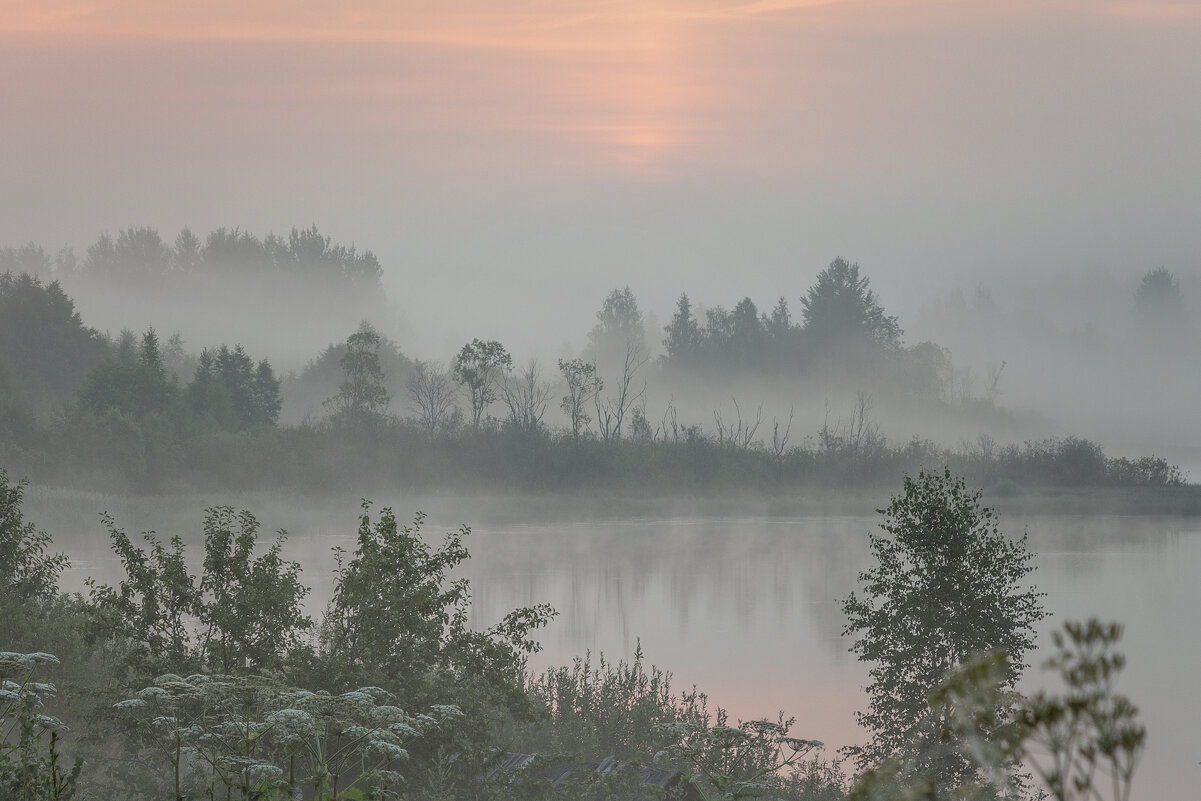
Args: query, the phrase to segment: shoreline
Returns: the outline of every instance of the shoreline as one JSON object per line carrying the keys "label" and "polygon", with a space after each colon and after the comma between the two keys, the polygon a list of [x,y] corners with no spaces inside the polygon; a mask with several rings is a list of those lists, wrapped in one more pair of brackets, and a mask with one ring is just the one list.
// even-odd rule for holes
{"label": "shoreline", "polygon": [[[399,488],[350,493],[342,491],[316,493],[299,490],[208,491],[131,495],[31,483],[26,489],[28,517],[47,530],[53,518],[111,512],[121,524],[138,529],[145,514],[158,519],[164,509],[176,510],[197,521],[205,508],[225,505],[247,509],[266,524],[275,511],[291,516],[308,509],[335,512],[348,523],[358,518],[363,497],[371,501],[373,510],[391,506],[402,521],[422,511],[430,526],[541,524],[618,520],[758,518],[773,519],[874,515],[899,490],[899,486],[844,489],[804,488],[794,492],[735,492],[701,495],[681,493],[650,494],[600,490],[595,492],[502,492],[491,489],[427,492]],[[1201,484],[1176,487],[1042,487],[982,493],[982,504],[996,509],[1003,518],[1024,515],[1054,517],[1125,516],[1145,518],[1201,518]]]}

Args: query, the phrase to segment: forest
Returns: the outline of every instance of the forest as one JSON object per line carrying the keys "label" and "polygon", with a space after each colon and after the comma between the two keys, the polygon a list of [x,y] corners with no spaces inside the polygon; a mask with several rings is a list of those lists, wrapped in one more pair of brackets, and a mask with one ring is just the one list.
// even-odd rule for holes
{"label": "forest", "polygon": [[[472,338],[446,362],[405,353],[366,313],[385,304],[376,257],[330,241],[314,228],[264,238],[222,228],[201,240],[186,229],[169,246],[150,228],[100,236],[81,261],[64,252],[52,261],[36,244],[0,252],[0,640],[1,789],[19,799],[447,799],[452,798],[921,799],[1038,797],[1089,798],[1104,772],[1118,800],[1129,790],[1145,734],[1134,707],[1112,686],[1123,663],[1117,624],[1068,622],[1054,634],[1057,654],[1044,664],[1061,693],[1014,694],[1044,610],[1026,537],[1007,538],[984,500],[1049,493],[1128,494],[1140,508],[1196,514],[1201,497],[1181,469],[1158,455],[1110,456],[1101,443],[1069,433],[1004,442],[987,431],[1021,431],[1023,419],[1000,402],[1005,363],[994,365],[980,393],[966,387],[948,349],[930,341],[907,345],[898,318],[887,313],[858,264],[834,258],[798,300],[796,320],[785,296],[765,313],[750,299],[703,309],[681,293],[669,322],[654,331],[629,286],[606,295],[581,348],[545,368],[493,339]],[[253,511],[212,505],[191,534],[133,536],[107,511],[98,527],[120,569],[115,583],[88,576],[80,593],[59,584],[70,560],[23,510],[28,485],[164,498],[198,492],[394,493],[398,490],[701,498],[746,495],[779,499],[853,490],[878,503],[900,482],[869,541],[875,563],[841,604],[850,651],[871,668],[867,710],[855,714],[871,741],[830,752],[785,709],[742,721],[636,652],[615,662],[590,653],[541,672],[528,665],[559,613],[546,602],[518,606],[484,627],[470,625],[473,591],[460,571],[469,558],[470,527],[432,536],[420,511],[409,520],[365,500],[355,515],[353,549],[333,548],[333,585],[327,603],[315,609],[301,563],[287,557],[288,532],[265,536]],[[90,284],[132,287],[169,305],[204,286],[240,296],[237,304],[298,301],[293,314],[324,293],[366,305],[354,328],[284,373],[275,354],[236,340],[195,345],[151,326],[110,335],[88,325],[65,286],[86,294]],[[954,442],[886,435],[876,409],[887,405],[979,426],[980,434]],[[1173,275],[1153,270],[1136,298],[1150,325],[1169,325],[1180,296]],[[814,388],[845,400],[810,416]],[[728,402],[705,392],[727,387]]]}
{"label": "forest", "polygon": [[1195,798],[1201,785],[1201,636],[1201,19],[1201,0],[552,0],[151,2],[147,0],[4,0],[0,35],[0,801],[1153,801]]}
{"label": "forest", "polygon": [[[253,353],[237,340],[191,345],[177,332],[123,329],[113,337],[88,326],[64,286],[129,283],[169,304],[193,291],[186,283],[201,275],[250,304],[269,286],[276,310],[288,307],[291,290],[367,298],[383,304],[379,263],[370,252],[336,244],[313,228],[261,240],[237,229],[213,231],[202,241],[185,228],[170,247],[150,228],[100,236],[80,261],[68,252],[52,260],[36,244],[0,250],[0,426],[0,456],[11,469],[37,482],[139,493],[225,488],[470,487],[540,492],[601,489],[612,492],[785,494],[799,487],[883,487],[905,472],[946,465],[1005,496],[1027,487],[1174,487],[1189,498],[1182,470],[1153,454],[1110,456],[1101,443],[1068,433],[1020,439],[1021,419],[999,401],[1006,363],[992,365],[980,392],[966,386],[947,349],[930,341],[906,346],[898,319],[885,311],[858,264],[835,258],[801,297],[796,322],[785,297],[764,313],[749,299],[701,310],[683,293],[662,332],[651,331],[629,286],[605,296],[581,351],[557,360],[556,370],[515,356],[499,341],[473,338],[446,362],[409,355],[367,319],[284,375],[272,365],[273,353]],[[1146,274],[1135,302],[1149,325],[1178,331],[1187,323],[1174,277],[1162,269]],[[978,431],[950,442],[885,431],[878,415],[882,406]],[[822,409],[814,405],[815,392],[827,392]]]}

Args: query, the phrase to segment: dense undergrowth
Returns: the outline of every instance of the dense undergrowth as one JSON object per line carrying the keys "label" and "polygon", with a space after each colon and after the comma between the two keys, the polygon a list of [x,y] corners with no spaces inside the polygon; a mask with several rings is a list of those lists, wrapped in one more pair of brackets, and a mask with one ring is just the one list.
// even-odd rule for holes
{"label": "dense undergrowth", "polygon": [[[466,527],[428,545],[420,515],[408,526],[364,503],[354,553],[339,553],[333,598],[318,621],[301,613],[306,589],[298,564],[281,558],[282,534],[263,544],[253,515],[228,508],[209,509],[204,518],[204,554],[191,556],[179,538],[133,540],[110,518],[104,522],[125,576],[113,586],[89,582],[86,594],[62,595],[55,584],[66,560],[53,552],[49,537],[21,517],[24,486],[0,472],[0,579],[4,746],[0,758],[4,797],[36,799],[96,798],[345,799],[530,798],[551,792],[538,768],[555,761],[618,757],[628,765],[598,777],[582,771],[572,792],[591,798],[613,797],[638,786],[636,766],[654,764],[695,774],[703,761],[711,785],[728,779],[793,786],[795,798],[841,798],[846,781],[835,765],[810,758],[819,744],[792,738],[787,719],[733,725],[697,691],[674,694],[667,674],[642,662],[577,666],[535,677],[526,674],[526,657],[539,648],[532,635],[556,615],[544,604],[514,610],[485,631],[468,629],[469,586],[449,573],[467,557]],[[505,753],[538,752],[535,768],[486,776]]]}
{"label": "dense undergrowth", "polygon": [[[147,535],[137,544],[108,516],[104,524],[124,575],[114,586],[88,581],[86,594],[64,595],[56,584],[67,559],[53,552],[51,538],[22,516],[23,488],[0,469],[0,797],[23,801],[120,798],[356,801],[394,799],[778,799],[793,801],[852,799],[1001,799],[1032,785],[1014,767],[1028,760],[1055,799],[1090,798],[1098,766],[1116,777],[1114,799],[1125,797],[1144,736],[1133,706],[1111,690],[1123,659],[1112,651],[1118,627],[1068,626],[1050,666],[1060,670],[1068,695],[1021,698],[1008,691],[1012,673],[1008,654],[980,654],[934,689],[927,714],[944,728],[933,748],[962,753],[954,784],[920,766],[927,756],[903,748],[855,776],[821,753],[821,742],[797,737],[786,714],[734,723],[696,687],[676,692],[669,673],[645,663],[640,647],[629,663],[583,658],[535,676],[527,673],[527,657],[539,649],[534,634],[556,616],[545,604],[515,609],[485,630],[469,629],[470,587],[451,573],[468,556],[466,527],[431,545],[419,514],[409,526],[363,502],[354,552],[338,552],[332,600],[317,620],[301,611],[307,591],[299,564],[282,558],[283,532],[263,544],[253,515],[220,506],[205,511],[203,555],[189,555],[181,539]],[[979,497],[953,492],[922,496],[935,525],[950,525],[954,509],[977,509]],[[644,766],[681,775],[665,792],[644,781]],[[536,753],[519,771],[497,768],[512,753]],[[905,487],[943,486],[925,475]],[[568,777],[553,786],[548,775]]]}
{"label": "dense undergrowth", "polygon": [[760,443],[741,445],[690,428],[609,442],[549,430],[521,431],[501,425],[475,432],[467,428],[431,436],[411,421],[390,420],[362,429],[328,424],[253,428],[236,432],[152,415],[138,422],[113,411],[107,415],[74,419],[21,445],[0,446],[7,463],[38,483],[132,493],[293,488],[335,490],[369,487],[547,491],[680,492],[781,494],[808,488],[879,488],[893,485],[901,475],[946,466],[1004,495],[1026,489],[1180,487],[1187,477],[1162,457],[1111,457],[1097,442],[1071,437],[1002,445],[987,437],[949,449],[924,438],[894,443],[878,432],[858,439],[829,430],[799,445],[774,449]]}

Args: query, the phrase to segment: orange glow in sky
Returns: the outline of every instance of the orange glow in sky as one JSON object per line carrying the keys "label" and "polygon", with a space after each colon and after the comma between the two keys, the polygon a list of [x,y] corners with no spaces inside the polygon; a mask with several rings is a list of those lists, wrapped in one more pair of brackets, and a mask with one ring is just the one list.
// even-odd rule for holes
{"label": "orange glow in sky", "polygon": [[[1082,69],[1071,38],[1099,28],[1194,25],[1201,21],[1201,0],[574,0],[448,0],[444,2],[289,0],[164,3],[159,0],[0,0],[0,45],[37,57],[11,56],[21,68],[8,89],[33,113],[51,121],[86,107],[101,130],[126,127],[131,135],[176,124],[178,136],[212,141],[260,136],[281,153],[338,145],[382,159],[415,159],[423,165],[555,174],[614,174],[649,179],[683,175],[698,165],[736,170],[822,169],[834,163],[880,168],[895,161],[892,146],[916,147],[909,164],[954,158],[961,140],[941,141],[949,129],[931,120],[966,103],[970,120],[988,128],[990,93],[1000,92],[1017,101],[1026,81],[1035,91],[1061,71]],[[1037,64],[1005,42],[1007,30],[1032,31],[1031,44],[1065,40]],[[53,63],[54,74],[31,66],[42,59]],[[984,79],[981,89],[967,87],[970,74]]]}
{"label": "orange glow in sky", "polygon": [[[391,109],[393,125],[419,117],[422,125],[454,135],[495,131],[528,136],[527,150],[558,166],[596,166],[649,175],[674,162],[727,157],[735,161],[746,158],[746,133],[738,131],[746,104],[799,103],[820,90],[820,75],[829,66],[811,44],[825,30],[921,26],[931,21],[1067,13],[1092,17],[1197,17],[1201,2],[1110,3],[1080,0],[954,2],[939,0],[520,0],[504,3],[479,0],[437,3],[356,2],[209,2],[201,4],[162,3],[157,0],[34,0],[5,3],[0,20],[0,39],[84,50],[103,44],[135,48],[177,42],[212,48],[241,43],[309,49],[301,58],[328,59],[332,64],[310,85],[314,98],[360,96],[364,103]],[[368,48],[418,54],[412,59],[380,59],[373,74],[340,72],[344,54]],[[279,93],[305,91],[286,67],[281,69]],[[142,77],[148,83],[170,80],[170,73]],[[769,65],[761,53],[765,40],[772,49]],[[766,70],[776,74],[770,81],[757,80]],[[375,107],[365,114],[378,120],[381,111]]]}

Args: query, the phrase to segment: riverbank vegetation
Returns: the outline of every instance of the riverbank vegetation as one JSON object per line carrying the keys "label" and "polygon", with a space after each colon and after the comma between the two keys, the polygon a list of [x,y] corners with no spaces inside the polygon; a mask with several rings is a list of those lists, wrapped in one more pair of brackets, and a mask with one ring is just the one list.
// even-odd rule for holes
{"label": "riverbank vegetation", "polygon": [[[589,358],[560,359],[554,379],[533,362],[520,365],[500,342],[477,340],[464,345],[450,365],[412,359],[368,324],[313,358],[303,370],[280,376],[264,353],[253,354],[236,342],[218,342],[193,353],[177,334],[163,341],[154,329],[108,337],[86,326],[62,287],[25,274],[0,277],[0,459],[37,483],[135,493],[199,490],[387,488],[688,493],[792,493],[799,489],[889,487],[902,474],[947,466],[1002,496],[1028,488],[1180,487],[1187,477],[1161,456],[1109,456],[1100,443],[1072,435],[1006,443],[986,433],[948,445],[919,437],[890,439],[876,418],[877,395],[860,390],[846,409],[824,408],[819,419],[800,419],[795,408],[771,417],[738,390],[753,393],[759,373],[846,387],[858,382],[929,414],[980,420],[1009,414],[995,402],[998,372],[985,395],[950,398],[945,384],[955,376],[933,344],[902,348],[895,319],[885,314],[856,266],[837,259],[803,299],[804,323],[792,324],[785,303],[769,316],[711,309],[701,327],[684,298],[666,332],[665,353],[650,361],[641,311],[628,288],[610,293],[589,336]],[[668,396],[657,409],[648,403],[648,382],[681,387],[729,385],[732,395],[703,418]]]}
{"label": "riverbank vegetation", "polygon": [[[169,245],[153,229],[133,228],[96,240],[81,261],[66,251],[53,260],[35,245],[0,252],[0,466],[45,487],[117,494],[407,492],[596,499],[750,498],[782,508],[830,497],[876,498],[907,475],[871,546],[881,565],[843,605],[858,656],[873,664],[869,709],[861,717],[873,740],[842,763],[785,712],[734,722],[698,688],[673,689],[669,673],[644,663],[589,658],[530,676],[527,661],[556,611],[536,601],[473,628],[469,585],[454,572],[469,556],[466,527],[431,540],[419,513],[410,522],[364,502],[357,515],[353,551],[336,551],[331,601],[314,615],[301,565],[285,557],[286,532],[263,538],[255,515],[219,504],[204,510],[191,552],[181,536],[130,538],[125,520],[105,515],[102,529],[120,566],[119,579],[67,596],[57,584],[67,561],[23,512],[25,484],[0,475],[0,792],[18,799],[255,799],[646,798],[644,767],[679,775],[673,794],[707,799],[999,798],[1032,784],[1015,767],[1041,752],[1055,765],[1110,764],[1126,787],[1143,739],[1131,706],[1113,693],[1115,628],[1066,628],[1057,663],[1073,696],[1021,699],[1012,692],[1039,608],[1036,591],[1007,587],[1030,572],[1025,540],[1005,540],[967,481],[1000,498],[1119,496],[1173,511],[1199,511],[1201,500],[1180,469],[1156,455],[1118,456],[1080,436],[1022,436],[1022,416],[1000,405],[1005,362],[991,364],[979,385],[938,343],[908,343],[857,264],[836,258],[798,299],[796,320],[785,296],[763,313],[749,297],[703,310],[682,293],[660,335],[626,286],[605,297],[584,347],[543,368],[494,340],[474,336],[445,361],[414,358],[367,321],[385,313],[380,266],[372,253],[334,243],[313,228],[261,239],[235,228],[197,236],[186,229]],[[138,304],[161,306],[203,333],[199,345],[140,324]],[[881,420],[936,420],[946,440],[886,434]],[[101,333],[84,321],[66,288],[88,294],[119,334]],[[1074,798],[1087,787],[1061,771],[1041,774],[1053,797]],[[277,367],[304,319],[304,359],[286,373]],[[574,765],[566,789],[546,781],[555,766]],[[503,768],[507,754],[526,754],[521,770]],[[226,329],[232,319],[256,335],[253,341]]]}
{"label": "riverbank vegetation", "polygon": [[[262,542],[254,515],[219,506],[203,513],[203,554],[189,554],[181,538],[148,534],[138,543],[110,516],[103,521],[123,576],[111,586],[88,581],[85,594],[63,595],[56,585],[67,560],[54,552],[52,538],[23,516],[23,486],[0,471],[0,669],[4,682],[0,706],[0,788],[12,799],[274,799],[649,798],[642,767],[679,772],[685,781],[666,796],[723,799],[766,797],[804,801],[883,798],[998,798],[1034,780],[1015,768],[1029,760],[1053,798],[1084,798],[1098,770],[1116,770],[1115,793],[1128,790],[1144,736],[1132,705],[1112,690],[1122,660],[1112,651],[1120,630],[1095,624],[1066,628],[1050,666],[1063,672],[1067,694],[1020,697],[1011,692],[1033,620],[1042,614],[1036,591],[1021,588],[1030,569],[1024,540],[1006,540],[978,496],[947,473],[910,479],[885,512],[881,536],[872,539],[881,567],[862,576],[862,594],[846,600],[859,657],[882,666],[873,689],[921,701],[863,721],[875,732],[871,754],[855,752],[859,773],[821,751],[820,732],[801,731],[785,712],[735,723],[698,688],[674,689],[670,674],[646,663],[639,649],[630,662],[583,659],[533,676],[526,671],[540,629],[553,624],[554,610],[538,604],[513,610],[484,628],[469,628],[470,587],[452,571],[469,557],[467,527],[433,539],[424,533],[422,515],[403,525],[391,510],[361,505],[353,553],[339,552],[331,601],[316,618],[303,613],[307,590],[300,565],[281,556],[286,532]],[[897,633],[877,619],[897,591],[928,612],[902,621],[944,670],[916,669],[881,639]],[[590,765],[607,756],[611,771],[579,767],[565,786],[551,787],[543,772],[551,765]],[[958,618],[935,613],[950,585],[962,602]],[[497,768],[509,753],[538,754],[522,771]],[[979,563],[1014,586],[970,581]],[[908,580],[935,565],[942,571],[932,586]],[[969,564],[947,559],[965,549],[983,555]]]}

